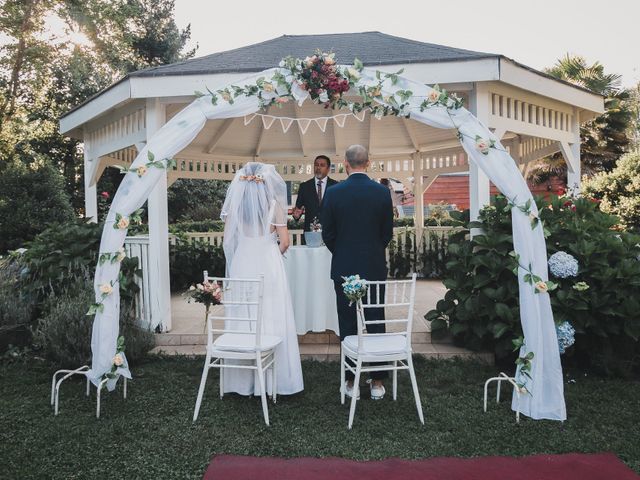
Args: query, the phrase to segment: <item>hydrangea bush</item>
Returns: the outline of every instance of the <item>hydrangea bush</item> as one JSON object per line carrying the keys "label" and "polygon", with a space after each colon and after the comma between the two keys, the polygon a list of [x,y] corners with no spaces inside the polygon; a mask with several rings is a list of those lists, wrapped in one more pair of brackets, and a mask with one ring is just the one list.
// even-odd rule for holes
{"label": "hydrangea bush", "polygon": [[[556,326],[569,322],[575,331],[575,344],[567,349],[563,359],[587,367],[595,367],[607,373],[624,374],[636,369],[640,351],[640,262],[636,258],[640,252],[640,236],[621,231],[618,219],[600,211],[598,202],[589,199],[552,196],[549,201],[536,199],[540,218],[548,231],[547,248],[550,259],[550,277],[558,286],[550,294]],[[513,273],[517,260],[510,254],[513,250],[511,216],[505,209],[508,200],[499,196],[492,200],[492,205],[482,210],[479,222],[469,222],[464,215],[453,213],[465,230],[449,238],[449,259],[444,276],[447,293],[425,317],[431,321],[434,336],[451,333],[455,343],[476,350],[493,350],[498,358],[512,358],[513,342],[522,336],[519,314],[517,278]],[[469,228],[483,228],[484,234],[469,238]]]}

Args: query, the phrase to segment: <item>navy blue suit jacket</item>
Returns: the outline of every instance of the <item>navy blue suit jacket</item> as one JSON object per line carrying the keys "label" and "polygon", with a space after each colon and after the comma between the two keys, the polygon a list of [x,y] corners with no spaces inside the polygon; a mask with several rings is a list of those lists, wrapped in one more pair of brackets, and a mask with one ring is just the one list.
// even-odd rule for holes
{"label": "navy blue suit jacket", "polygon": [[325,244],[332,253],[331,278],[335,280],[341,280],[343,276],[358,274],[363,278],[369,280],[387,280],[387,271],[385,250],[393,236],[393,209],[391,197],[388,188],[370,179],[366,174],[354,173],[346,180],[327,189],[320,214],[320,221],[322,225],[322,236]]}

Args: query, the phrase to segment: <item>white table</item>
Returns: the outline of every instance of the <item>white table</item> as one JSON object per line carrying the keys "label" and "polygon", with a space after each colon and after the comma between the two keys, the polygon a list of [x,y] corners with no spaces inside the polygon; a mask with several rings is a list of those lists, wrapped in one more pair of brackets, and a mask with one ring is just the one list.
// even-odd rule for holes
{"label": "white table", "polygon": [[331,254],[325,246],[315,248],[304,246],[295,246],[289,248],[285,255],[284,261],[291,293],[297,333],[301,335],[310,331],[321,332],[328,330],[339,332],[334,283],[330,278]]}

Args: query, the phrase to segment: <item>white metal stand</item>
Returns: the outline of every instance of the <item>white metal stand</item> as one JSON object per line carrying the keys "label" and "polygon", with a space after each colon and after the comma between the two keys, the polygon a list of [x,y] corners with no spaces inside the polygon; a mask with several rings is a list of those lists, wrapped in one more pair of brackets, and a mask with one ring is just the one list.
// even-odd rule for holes
{"label": "white metal stand", "polygon": [[519,423],[520,417],[519,407],[520,397],[520,390],[517,385],[514,377],[510,377],[504,373],[502,371],[499,376],[488,379],[485,383],[484,388],[484,407],[483,411],[486,413],[487,409],[488,387],[491,382],[495,381],[497,382],[497,386],[496,403],[499,403],[500,399],[501,387],[501,382],[506,381],[513,385],[516,393],[516,422]]}
{"label": "white metal stand", "polygon": [[[87,375],[90,368],[86,365],[74,370],[61,369],[55,372],[52,378],[51,393],[51,404],[54,408],[54,415],[57,416],[59,412],[59,393],[62,382],[74,375],[82,375],[86,377],[86,396],[90,396],[90,387],[91,383]],[[97,387],[97,395],[96,418],[100,418],[101,392],[108,379],[103,379]],[[123,394],[123,398],[126,399],[127,395],[127,377],[124,377]],[[57,378],[60,374],[65,374],[62,378],[58,379]]]}

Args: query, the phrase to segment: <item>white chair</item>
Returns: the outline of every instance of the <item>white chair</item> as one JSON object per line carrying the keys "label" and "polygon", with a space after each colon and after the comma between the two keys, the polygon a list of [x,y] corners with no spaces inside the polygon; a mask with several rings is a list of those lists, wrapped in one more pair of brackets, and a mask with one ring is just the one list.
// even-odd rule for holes
{"label": "white chair", "polygon": [[[197,420],[203,396],[209,368],[217,368],[221,371],[219,384],[220,398],[224,396],[224,377],[222,368],[256,370],[260,387],[263,412],[265,423],[269,426],[269,418],[266,391],[265,371],[271,370],[272,402],[276,402],[277,383],[276,366],[276,347],[284,340],[278,336],[264,334],[262,327],[262,314],[264,279],[262,275],[255,279],[239,279],[216,277],[209,277],[207,271],[204,271],[204,281],[220,282],[222,286],[222,304],[226,313],[222,315],[209,314],[207,321],[207,344],[206,357],[193,417],[193,422]],[[215,321],[224,321],[224,328],[216,328]],[[214,334],[219,335],[214,341]]]}
{"label": "white chair", "polygon": [[[341,343],[341,403],[345,404],[345,373],[346,369],[354,373],[355,377],[348,424],[348,429],[352,428],[358,394],[361,373],[375,371],[392,371],[392,393],[394,402],[397,397],[397,370],[409,370],[417,410],[420,421],[425,424],[412,359],[411,337],[414,309],[416,282],[415,272],[410,280],[366,281],[369,287],[365,301],[358,301],[356,306],[358,335],[347,336]],[[383,320],[365,320],[365,310],[370,308],[385,308],[395,310],[392,314],[397,316]],[[375,324],[385,324],[388,333],[366,333],[366,326]],[[379,362],[383,364],[363,366],[363,363]],[[389,331],[389,326],[401,326],[393,331]],[[403,313],[396,314],[397,309]],[[350,358],[353,364],[349,363]]]}

